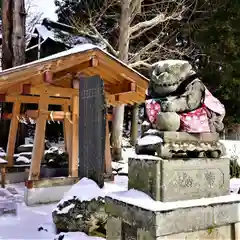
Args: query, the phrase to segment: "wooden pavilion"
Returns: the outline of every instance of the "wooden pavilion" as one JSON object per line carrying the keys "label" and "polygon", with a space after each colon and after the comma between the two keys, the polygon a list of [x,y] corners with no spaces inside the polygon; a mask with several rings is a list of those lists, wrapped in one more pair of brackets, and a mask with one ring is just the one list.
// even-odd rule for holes
{"label": "wooden pavilion", "polygon": [[[41,160],[43,156],[45,135],[46,121],[50,119],[63,121],[64,125],[64,136],[65,148],[69,155],[69,175],[72,177],[78,177],[78,123],[79,101],[79,79],[82,75],[86,77],[97,75],[104,81],[105,95],[107,104],[114,106],[120,104],[131,104],[143,102],[145,98],[145,91],[148,86],[148,79],[126,65],[98,47],[90,44],[83,44],[75,48],[20,66],[0,72],[0,102],[13,102],[12,112],[5,117],[11,120],[7,149],[7,159],[9,167],[13,166],[13,158],[19,121],[21,117],[28,117],[36,120],[36,127],[34,139],[34,144],[29,175],[29,180],[39,180]],[[106,139],[105,156],[105,171],[107,174],[111,173],[111,162],[109,138]],[[21,104],[26,104],[31,103],[38,104],[38,110],[28,110],[22,114],[21,109]],[[54,112],[49,111],[49,105],[60,105],[62,110]],[[106,134],[109,136],[108,123],[106,125]]]}

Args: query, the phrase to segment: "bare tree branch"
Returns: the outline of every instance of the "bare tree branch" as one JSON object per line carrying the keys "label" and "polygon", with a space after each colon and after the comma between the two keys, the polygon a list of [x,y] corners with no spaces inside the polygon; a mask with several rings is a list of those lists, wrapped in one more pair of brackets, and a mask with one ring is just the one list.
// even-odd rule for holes
{"label": "bare tree branch", "polygon": [[160,41],[159,40],[157,37],[156,39],[152,41],[144,47],[132,57],[129,61],[129,63],[133,63],[133,62],[137,60],[135,59],[141,58],[141,55],[145,53],[150,49],[156,45],[158,45],[156,44]]}
{"label": "bare tree branch", "polygon": [[142,67],[142,66],[146,68],[150,68],[151,66],[152,65],[146,62],[148,61],[142,60],[140,61],[139,61],[129,64],[129,67],[134,68]]}
{"label": "bare tree branch", "polygon": [[107,47],[109,49],[113,55],[117,57],[119,54],[119,52],[115,50],[107,40],[103,37],[92,23],[90,25],[93,30],[98,37]]}
{"label": "bare tree branch", "polygon": [[136,32],[147,28],[149,30],[156,26],[157,25],[161,23],[166,22],[170,20],[176,20],[180,21],[182,18],[182,11],[178,14],[176,14],[176,13],[170,16],[166,16],[165,14],[161,13],[157,15],[157,16],[150,20],[138,23],[130,28],[130,35],[131,35]]}

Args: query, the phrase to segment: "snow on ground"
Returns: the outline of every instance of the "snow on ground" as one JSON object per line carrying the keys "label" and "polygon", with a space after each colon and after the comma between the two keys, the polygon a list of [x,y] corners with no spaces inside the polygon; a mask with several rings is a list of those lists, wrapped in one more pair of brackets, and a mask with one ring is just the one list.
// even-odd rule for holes
{"label": "snow on ground", "polygon": [[[24,183],[18,184],[13,184],[6,186],[8,187],[10,186],[13,192],[13,189],[18,192],[17,216],[0,216],[0,239],[10,239],[27,240],[40,239],[51,240],[57,239],[56,236],[55,227],[52,221],[52,212],[56,207],[57,203],[55,204],[40,205],[32,207],[28,207],[23,203],[24,189]],[[108,192],[117,191],[123,191],[127,189],[127,177],[123,176],[116,176],[114,183],[105,183],[104,191]],[[89,237],[82,233],[68,233],[64,236],[64,240],[99,240],[103,238],[97,238]],[[76,195],[76,189],[78,188],[78,184],[77,187],[73,187],[71,192],[68,192],[68,196],[70,194]],[[89,186],[89,183],[93,185],[91,180],[88,180],[88,185],[86,186],[86,190]],[[83,180],[87,183],[87,179]],[[87,194],[90,194],[89,190]],[[21,199],[21,201],[18,200]]]}

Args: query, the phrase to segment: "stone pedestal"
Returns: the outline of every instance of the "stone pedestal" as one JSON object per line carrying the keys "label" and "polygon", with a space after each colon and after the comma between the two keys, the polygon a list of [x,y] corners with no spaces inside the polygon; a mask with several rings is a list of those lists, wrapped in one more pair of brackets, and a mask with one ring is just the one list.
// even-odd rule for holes
{"label": "stone pedestal", "polygon": [[177,239],[224,239],[235,240],[239,233],[239,227],[240,217],[239,213],[240,201],[240,195],[230,196],[226,196],[204,199],[166,203],[154,201],[145,194],[135,190],[131,190],[121,193],[112,193],[106,197],[106,211],[109,216],[107,227],[107,240],[144,240]]}
{"label": "stone pedestal", "polygon": [[129,174],[129,182],[128,189],[136,189],[147,194],[155,200],[164,202],[195,199],[222,196],[229,193],[229,182],[230,178],[229,171],[229,159],[222,159],[224,158],[216,159],[205,158],[193,159],[174,159],[168,160],[153,156],[145,155],[137,155],[129,159]]}

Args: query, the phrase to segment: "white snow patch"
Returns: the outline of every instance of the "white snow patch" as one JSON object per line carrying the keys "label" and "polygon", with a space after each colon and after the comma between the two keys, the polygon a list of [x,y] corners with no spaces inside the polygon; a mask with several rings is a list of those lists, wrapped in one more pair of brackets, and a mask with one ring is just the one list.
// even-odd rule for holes
{"label": "white snow patch", "polygon": [[[17,203],[18,209],[17,216],[4,216],[0,217],[0,239],[9,239],[28,240],[37,239],[50,240],[57,239],[55,231],[55,226],[52,220],[52,210],[55,208],[56,204],[42,204],[37,206],[31,207],[26,206],[23,202],[21,203]],[[107,191],[112,191],[117,190],[122,191],[127,189],[127,177],[115,177],[115,182],[106,184],[105,188],[110,189]],[[103,238],[97,237],[90,237],[83,233],[77,232],[73,233],[62,233],[59,235],[64,235],[64,240],[104,240]],[[8,185],[16,189],[19,194],[23,197],[25,187],[23,182],[20,184],[14,184]],[[41,226],[44,230],[38,230]]]}
{"label": "white snow patch", "polygon": [[25,144],[23,145],[18,146],[21,147],[27,147],[25,148],[29,147],[33,147],[35,145],[31,144]]}
{"label": "white snow patch", "polygon": [[86,178],[82,178],[78,183],[74,184],[70,190],[65,194],[63,199],[58,203],[61,204],[66,201],[73,198],[75,195],[77,199],[81,201],[91,201],[92,199],[96,199],[99,197],[103,197],[105,196],[103,190],[99,188],[99,186],[92,180]]}
{"label": "white snow patch", "polygon": [[1,158],[0,159],[0,164],[4,164],[8,162],[7,161]]}
{"label": "white snow patch", "polygon": [[0,157],[5,157],[6,155],[6,153],[4,152],[0,152]]}
{"label": "white snow patch", "polygon": [[62,239],[67,240],[91,240],[89,239],[96,240],[104,240],[104,238],[96,237],[90,237],[85,234],[86,233],[76,232],[70,232],[66,233],[61,233],[57,236],[60,237],[58,236],[63,236],[64,234],[64,238]]}
{"label": "white snow patch", "polygon": [[[122,184],[109,183],[105,183],[103,188],[101,189],[94,181],[87,178],[82,178],[78,183],[74,184],[70,190],[66,193],[62,199],[57,205],[62,204],[66,201],[73,199],[74,195],[78,200],[83,201],[90,201],[94,199],[98,199],[100,197],[104,198],[109,192],[111,192],[122,191],[127,190],[127,182],[126,184],[122,183]],[[59,211],[59,209],[55,207],[54,211]]]}
{"label": "white snow patch", "polygon": [[150,124],[149,122],[145,120],[142,124],[142,125],[147,126],[151,125]]}
{"label": "white snow patch", "polygon": [[234,178],[230,179],[230,192],[236,194],[237,194],[240,188],[240,179],[238,178]]}
{"label": "white snow patch", "polygon": [[148,135],[143,137],[139,139],[138,139],[137,143],[139,146],[143,146],[147,145],[154,144],[162,143],[163,141],[161,137],[157,136],[150,136]]}
{"label": "white snow patch", "polygon": [[223,203],[227,203],[240,202],[240,195],[236,194],[231,194],[231,195],[209,198],[204,198],[184,201],[166,202],[154,201],[151,197],[144,193],[134,189],[129,189],[131,190],[121,192],[111,193],[107,194],[108,197],[121,201],[125,203],[140,207],[141,208],[152,211],[167,211],[182,208],[198,207],[202,206],[206,206],[214,204]]}
{"label": "white snow patch", "polygon": [[39,33],[40,34],[44,41],[48,39],[49,38],[55,41],[56,40],[54,36],[54,32],[49,30],[44,26],[40,24],[37,24],[35,27],[36,29]]}
{"label": "white snow patch", "polygon": [[73,203],[65,207],[60,210],[58,208],[58,212],[57,210],[58,214],[65,214],[69,212],[69,210],[75,207],[75,203],[74,205]]}
{"label": "white snow patch", "polygon": [[157,66],[164,67],[162,66],[166,64],[171,66],[172,65],[180,64],[189,63],[188,61],[182,60],[173,60],[170,59],[166,60],[158,61],[158,62],[154,64],[154,66],[159,65]]}
{"label": "white snow patch", "polygon": [[30,161],[28,158],[23,156],[19,156],[16,160],[16,162],[23,162],[27,164],[31,163],[31,159]]}

